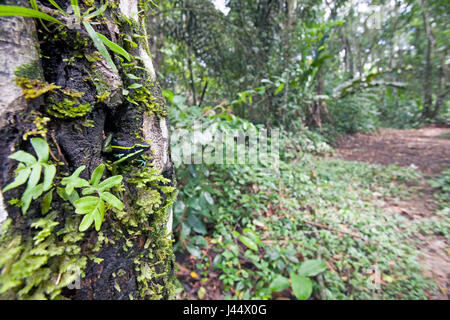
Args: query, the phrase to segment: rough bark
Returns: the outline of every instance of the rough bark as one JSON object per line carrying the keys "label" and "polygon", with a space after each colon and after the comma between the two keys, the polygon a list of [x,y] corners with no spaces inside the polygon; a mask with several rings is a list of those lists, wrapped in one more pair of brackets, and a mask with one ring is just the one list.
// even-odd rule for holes
{"label": "rough bark", "polygon": [[[29,18],[14,17],[0,18],[0,62],[4,71],[0,73],[0,184],[2,188],[13,180],[17,162],[7,158],[13,151],[22,150],[33,153],[28,137],[43,136],[49,144],[54,163],[58,163],[58,171],[53,183],[55,188],[50,213],[41,215],[41,199],[34,200],[25,215],[10,200],[20,197],[25,185],[1,194],[0,216],[9,218],[5,226],[0,244],[0,252],[5,259],[1,260],[0,297],[5,298],[26,298],[119,299],[166,299],[172,296],[174,275],[171,233],[171,204],[175,198],[173,170],[169,149],[169,123],[160,88],[157,82],[147,40],[145,16],[138,11],[146,9],[146,1],[120,0],[117,7],[109,6],[101,18],[93,25],[96,31],[121,46],[132,55],[135,68],[110,51],[119,72],[115,72],[98,52],[82,25],[66,27],[44,22],[48,31],[39,22]],[[70,175],[83,164],[87,167],[80,176],[87,179],[98,165],[108,162],[110,158],[102,152],[102,144],[108,134],[128,143],[148,143],[150,148],[145,155],[149,159],[145,165],[132,161],[119,165],[116,174],[124,176],[122,188],[113,192],[124,204],[124,210],[108,209],[99,232],[92,227],[80,233],[78,227],[82,217],[76,214],[72,205],[57,195],[56,189],[65,175]],[[69,100],[82,93],[76,100],[78,107],[86,103],[92,110],[80,116],[59,117],[49,111],[55,102]],[[26,79],[37,79],[43,83],[52,83],[61,88],[48,91],[35,98],[24,98],[25,90],[16,82],[19,76]],[[47,2],[43,1],[39,9],[64,20]],[[51,231],[43,235],[41,228],[35,225],[39,221]],[[32,262],[27,270],[15,261]],[[43,127],[37,128],[37,120],[48,118]],[[68,2],[57,1],[66,11]],[[44,239],[39,244],[35,237],[39,234]],[[106,169],[103,179],[113,174]],[[134,83],[139,84],[139,88],[127,88]],[[93,1],[98,9],[101,5],[100,1]],[[88,8],[80,2],[82,12]],[[33,71],[25,74],[19,74],[22,70]]]}

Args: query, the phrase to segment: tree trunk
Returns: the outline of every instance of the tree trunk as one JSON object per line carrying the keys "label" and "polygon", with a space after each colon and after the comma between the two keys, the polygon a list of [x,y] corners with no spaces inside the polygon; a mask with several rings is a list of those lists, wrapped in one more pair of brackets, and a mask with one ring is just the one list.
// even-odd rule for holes
{"label": "tree trunk", "polygon": [[[0,243],[0,297],[8,299],[168,299],[174,294],[174,272],[171,233],[171,205],[176,198],[172,164],[169,151],[169,124],[160,88],[157,82],[148,44],[145,18],[146,4],[135,0],[121,0],[115,5],[109,5],[103,14],[89,20],[95,31],[125,49],[133,57],[129,62],[113,51],[108,51],[118,71],[97,50],[83,23],[74,23],[74,16],[67,18],[52,7],[38,6],[40,10],[62,21],[65,25],[19,17],[0,17],[0,62],[4,71],[0,74],[0,184],[2,188],[13,181],[18,162],[7,157],[20,149],[35,155],[29,137],[43,137],[49,145],[51,157],[47,164],[57,164],[57,171],[49,193],[53,195],[49,212],[43,214],[46,201],[42,196],[34,200],[25,214],[21,213],[20,200],[26,184],[0,194],[0,219],[8,218],[3,227]],[[123,175],[122,186],[110,190],[124,205],[123,210],[116,209],[107,203],[106,212],[99,232],[92,226],[83,233],[78,229],[83,216],[76,214],[71,202],[63,199],[61,180],[82,166],[87,166],[80,176],[88,180],[94,169],[104,162],[109,170],[105,171],[102,181],[112,175]],[[128,160],[112,165],[113,159],[102,151],[103,140],[111,134],[123,145],[149,144],[148,150],[143,154],[148,161]],[[71,13],[67,1],[57,1],[66,13]],[[28,1],[14,1],[6,4],[27,6]],[[81,14],[89,8],[80,1]],[[101,1],[94,1],[93,5],[100,9]]]}
{"label": "tree trunk", "polygon": [[[448,92],[448,75],[446,66],[447,62],[447,58],[437,47],[435,38],[430,21],[430,15],[423,0],[419,0],[419,4],[423,11],[423,18],[424,26],[428,40],[427,43],[424,89],[424,107],[423,116],[429,118],[433,118],[437,116],[442,103],[444,100]],[[434,49],[440,61],[440,65],[437,95],[435,103],[434,110],[432,110],[432,92],[431,81],[432,65],[431,58],[432,49]]]}
{"label": "tree trunk", "polygon": [[444,71],[445,66],[440,65],[442,66],[439,69],[439,74],[438,78],[437,91],[436,89],[437,94],[434,106],[432,117],[435,118],[438,116],[441,108],[449,91],[448,87],[448,83],[445,78]]}
{"label": "tree trunk", "polygon": [[431,82],[432,71],[431,56],[432,46],[430,40],[428,40],[427,43],[427,47],[425,64],[424,73],[424,90],[423,109],[422,116],[425,118],[430,118],[432,113],[432,94],[431,89],[432,91]]}

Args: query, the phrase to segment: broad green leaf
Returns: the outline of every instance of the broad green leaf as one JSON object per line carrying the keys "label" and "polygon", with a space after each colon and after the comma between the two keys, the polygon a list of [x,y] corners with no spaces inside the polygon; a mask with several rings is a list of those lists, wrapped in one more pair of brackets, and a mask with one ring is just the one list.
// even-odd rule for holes
{"label": "broad green leaf", "polygon": [[78,193],[74,190],[69,196],[66,192],[65,188],[59,188],[61,187],[57,188],[57,193],[63,200],[68,201],[73,205],[79,198],[79,197]]}
{"label": "broad green leaf", "polygon": [[256,92],[261,95],[263,95],[265,92],[266,88],[263,86],[261,87],[255,88]]}
{"label": "broad green leaf", "polygon": [[105,205],[102,199],[101,201],[101,198],[94,212],[95,229],[98,231],[100,230],[103,220],[105,211]]}
{"label": "broad green leaf", "polygon": [[202,236],[195,236],[191,238],[191,242],[199,246],[206,247],[208,245],[208,241]]}
{"label": "broad green leaf", "polygon": [[121,55],[126,59],[129,61],[132,59],[129,53],[121,47],[115,43],[111,41],[101,34],[99,33],[97,33],[97,35],[107,47],[109,47],[112,51],[117,53]]}
{"label": "broad green leaf", "polygon": [[127,77],[133,80],[140,80],[141,78],[136,76],[133,74],[126,74]]}
{"label": "broad green leaf", "polygon": [[87,166],[83,165],[81,166],[75,170],[71,176],[63,178],[61,181],[62,184],[65,185],[69,184],[69,183],[77,178],[79,178],[79,176],[81,173],[86,167]]}
{"label": "broad green leaf", "polygon": [[41,196],[43,194],[44,190],[43,188],[43,184],[41,183],[32,188],[31,191],[33,200],[35,200]]}
{"label": "broad green leaf", "polygon": [[79,231],[82,232],[87,230],[92,224],[94,219],[93,214],[88,214],[84,216],[79,226]]}
{"label": "broad green leaf", "polygon": [[68,199],[73,206],[74,204],[79,198],[78,192],[74,190],[71,194],[68,195]]}
{"label": "broad green leaf", "polygon": [[108,192],[103,192],[101,195],[102,199],[103,199],[109,204],[116,208],[116,209],[121,210],[123,209],[123,204],[117,197],[112,194]]}
{"label": "broad green leaf", "polygon": [[68,201],[69,198],[65,191],[65,188],[57,187],[57,193],[63,200]]}
{"label": "broad green leaf", "polygon": [[36,158],[32,155],[24,151],[20,150],[10,155],[8,158],[18,161],[22,162],[30,166],[36,163],[37,162]]}
{"label": "broad green leaf", "polygon": [[127,87],[130,89],[135,89],[143,87],[141,86],[143,85],[138,83],[134,83],[129,86]]}
{"label": "broad green leaf", "polygon": [[[79,214],[86,214],[79,228],[80,231],[85,231],[91,225],[94,220],[95,222],[95,227],[98,232],[102,223],[105,211],[105,206],[104,201],[100,198],[91,196],[81,198],[74,203],[76,209],[75,212]],[[85,218],[88,216],[90,218]]]}
{"label": "broad green leaf", "polygon": [[105,169],[105,165],[104,164],[100,164],[94,171],[92,174],[90,181],[90,184],[95,187],[96,186],[97,186],[103,174]]}
{"label": "broad green leaf", "polygon": [[87,187],[89,188],[84,188],[82,191],[82,195],[87,195],[95,193],[97,189],[93,187]]}
{"label": "broad green leaf", "polygon": [[22,213],[25,214],[28,210],[32,200],[36,199],[42,195],[43,191],[43,184],[39,184],[31,188],[27,188],[23,194],[21,198],[22,206]]}
{"label": "broad green leaf", "polygon": [[198,217],[191,213],[188,217],[187,222],[190,227],[196,232],[202,234],[206,234],[207,231],[205,226],[203,222]]}
{"label": "broad green leaf", "polygon": [[17,16],[28,17],[37,18],[64,25],[62,22],[54,18],[53,17],[42,12],[37,10],[18,6],[14,6],[0,5],[0,16]]}
{"label": "broad green leaf", "polygon": [[31,169],[29,168],[24,168],[17,171],[17,176],[16,176],[14,181],[5,187],[2,191],[5,192],[12,189],[17,187],[25,183],[27,180],[31,172]]}
{"label": "broad green leaf", "polygon": [[46,191],[50,189],[52,185],[56,172],[56,166],[54,165],[44,165],[45,169],[44,174],[43,188],[45,192]]}
{"label": "broad green leaf", "polygon": [[214,205],[214,201],[210,193],[206,192],[203,192],[203,196],[207,202],[208,203],[211,205]]}
{"label": "broad green leaf", "polygon": [[89,214],[93,212],[97,206],[100,200],[100,198],[93,196],[87,196],[79,199],[74,203],[76,210],[74,211],[78,214]]}
{"label": "broad green leaf", "polygon": [[49,157],[49,147],[47,143],[44,139],[40,138],[32,138],[30,141],[37,155],[40,162],[47,162]]}
{"label": "broad green leaf", "polygon": [[50,191],[46,193],[42,199],[41,204],[41,213],[44,214],[48,213],[50,209],[52,201],[53,193],[53,189],[50,190]]}
{"label": "broad green leaf", "polygon": [[[81,166],[75,170],[73,174],[72,173],[71,177],[79,177],[79,176],[81,173],[86,167],[87,166],[83,165]],[[62,179],[64,180],[65,179],[69,179],[70,177],[66,178]]]}
{"label": "broad green leaf", "polygon": [[241,231],[245,234],[258,245],[262,245],[262,243],[259,236],[258,236],[256,232],[249,228],[245,228]]}
{"label": "broad green leaf", "polygon": [[31,191],[25,191],[21,198],[22,205],[21,208],[22,214],[25,214],[29,208],[30,205],[32,200],[32,195]]}
{"label": "broad green leaf", "polygon": [[121,175],[116,175],[105,180],[101,183],[98,186],[99,191],[102,192],[111,188],[121,183],[123,178]]}
{"label": "broad green leaf", "polygon": [[271,283],[269,287],[270,290],[274,292],[277,292],[282,291],[288,288],[289,286],[289,279],[283,276],[279,275],[271,282]]}
{"label": "broad green leaf", "polygon": [[80,173],[87,167],[83,165],[75,170],[75,171],[71,176],[63,178],[61,181],[61,184],[66,186],[65,190],[67,195],[73,194],[71,193],[74,192],[74,188],[79,188],[89,186],[89,182],[88,181],[84,179],[79,177]]}
{"label": "broad green leaf", "polygon": [[103,42],[99,37],[89,22],[85,21],[82,22],[85,28],[92,40],[95,46],[111,68],[112,68],[113,72],[118,73],[118,71],[107,50]]}
{"label": "broad green leaf", "polygon": [[291,273],[290,275],[291,285],[293,292],[297,299],[301,300],[305,300],[309,298],[312,292],[312,283],[310,279],[309,278],[302,275],[299,275],[295,273]]}
{"label": "broad green leaf", "polygon": [[324,261],[320,260],[308,260],[304,262],[303,262],[298,269],[298,273],[301,275],[307,276],[312,277],[310,276],[315,276],[322,272],[326,270],[327,266]]}
{"label": "broad green leaf", "polygon": [[254,251],[258,251],[258,245],[251,239],[245,236],[242,236],[241,234],[240,238],[241,242],[250,249]]}
{"label": "broad green leaf", "polygon": [[202,256],[202,254],[200,250],[197,246],[191,245],[193,244],[188,243],[187,245],[186,243],[186,248],[188,252],[192,255],[197,258],[201,258]]}
{"label": "broad green leaf", "polygon": [[40,164],[34,164],[32,168],[31,173],[28,180],[27,189],[30,189],[36,186],[40,180],[42,167]]}

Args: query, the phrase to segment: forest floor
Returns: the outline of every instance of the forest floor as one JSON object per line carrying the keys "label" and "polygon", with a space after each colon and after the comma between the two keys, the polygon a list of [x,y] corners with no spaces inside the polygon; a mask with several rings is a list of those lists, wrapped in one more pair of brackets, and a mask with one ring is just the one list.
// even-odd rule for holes
{"label": "forest floor", "polygon": [[[433,178],[437,176],[445,169],[450,168],[450,128],[425,127],[420,129],[401,130],[395,129],[380,129],[376,133],[368,134],[360,133],[342,138],[338,143],[334,156],[349,161],[358,161],[386,165],[392,164],[405,167],[416,166],[423,174],[425,178]],[[423,271],[426,276],[432,278],[440,288],[440,294],[428,297],[432,299],[449,299],[450,281],[450,250],[449,239],[443,236],[434,234],[419,234],[417,248],[420,252],[420,260],[426,267]],[[407,199],[385,199],[385,210],[397,214],[402,215],[415,222],[434,217],[441,218],[435,214],[442,206],[434,196],[435,189],[424,179],[411,186],[411,196]]]}
{"label": "forest floor", "polygon": [[[215,229],[218,225],[230,234],[237,229],[241,230],[239,217],[246,214],[247,208],[259,207],[259,212],[251,212],[258,217],[257,231],[263,241],[259,253],[260,261],[272,261],[268,258],[276,249],[282,259],[286,260],[288,247],[293,245],[299,255],[314,255],[317,251],[317,244],[313,238],[306,236],[311,230],[319,233],[326,256],[321,257],[330,269],[323,277],[321,288],[326,289],[326,294],[316,292],[312,299],[385,299],[449,299],[450,281],[450,249],[448,236],[449,216],[448,203],[449,196],[430,184],[442,175],[442,169],[450,167],[450,128],[428,127],[414,130],[381,129],[374,133],[349,135],[342,138],[331,156],[309,156],[302,160],[285,163],[279,177],[259,178],[253,173],[246,176],[241,175],[242,187],[236,196],[221,182],[219,196],[221,201],[225,203],[220,209],[230,215],[229,228],[222,222],[216,225],[209,226],[199,258],[186,251],[177,252],[177,276],[180,283],[179,299],[230,299],[255,297],[255,287],[252,279],[259,279],[260,283],[275,272],[271,269],[256,268],[245,255],[250,251],[233,236],[226,247],[216,245],[224,235]],[[344,235],[350,230],[382,244],[380,250],[370,245],[359,246],[361,241]],[[288,289],[265,297],[273,299],[296,299]],[[371,267],[374,262],[384,273],[378,277],[366,272],[364,268]],[[318,219],[320,230],[302,222],[312,218],[311,213]],[[246,186],[266,186],[265,194],[250,190]],[[240,255],[226,260],[221,256],[230,255],[232,245]],[[381,284],[381,289],[369,289],[368,283]],[[284,206],[280,206],[279,189],[283,190]],[[221,269],[214,267],[219,256],[222,260]],[[438,286],[425,286],[424,278]],[[247,297],[240,294],[237,290],[251,292]],[[234,279],[231,285],[224,284],[224,279]],[[352,263],[359,265],[358,269],[347,266]],[[281,180],[288,188],[279,187]],[[236,188],[235,182],[231,182],[230,189]],[[247,273],[247,278],[239,276],[243,272]],[[276,195],[266,200],[265,195]]]}
{"label": "forest floor", "polygon": [[396,129],[380,129],[376,133],[368,134],[360,133],[342,138],[339,142],[336,151],[336,156],[343,159],[351,161],[360,161],[385,165],[394,164],[400,166],[408,166],[413,165],[419,168],[425,176],[437,175],[445,168],[450,168],[450,129],[446,128],[432,127],[426,127],[419,129],[402,130]]}

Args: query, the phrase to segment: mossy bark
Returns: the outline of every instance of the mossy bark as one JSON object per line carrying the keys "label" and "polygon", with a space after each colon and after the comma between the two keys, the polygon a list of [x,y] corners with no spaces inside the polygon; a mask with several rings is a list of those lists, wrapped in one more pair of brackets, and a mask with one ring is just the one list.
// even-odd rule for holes
{"label": "mossy bark", "polygon": [[[132,61],[126,61],[109,51],[119,72],[114,72],[93,44],[82,25],[67,27],[36,21],[30,18],[12,17],[0,18],[0,62],[6,69],[0,76],[0,184],[2,188],[13,180],[17,162],[7,158],[13,151],[22,150],[33,153],[28,137],[35,135],[44,137],[50,146],[53,163],[58,163],[50,213],[41,215],[41,199],[34,200],[25,216],[15,204],[24,189],[24,185],[1,194],[0,219],[8,218],[4,225],[0,248],[4,259],[0,259],[0,297],[7,298],[136,299],[166,299],[172,296],[174,278],[172,244],[170,237],[171,205],[175,198],[173,170],[169,148],[169,124],[160,88],[156,81],[146,36],[145,12],[148,4],[144,1],[123,0],[112,1],[102,16],[96,18],[93,24],[96,31],[121,46],[133,56]],[[127,143],[147,143],[152,146],[146,155],[148,160],[145,165],[129,162],[120,165],[114,173],[123,175],[123,187],[114,193],[125,205],[123,211],[109,209],[99,232],[92,227],[83,233],[77,230],[81,218],[70,204],[57,195],[56,190],[61,179],[83,165],[88,169],[81,174],[86,180],[99,164],[108,162],[108,156],[102,153],[102,144],[108,133]],[[40,9],[64,20],[45,0]],[[20,87],[23,79],[37,80],[31,88]],[[47,84],[55,84],[49,91],[38,91]],[[67,11],[67,1],[57,1],[63,9]],[[25,98],[27,90],[32,90],[33,98]],[[88,9],[84,1],[81,5],[81,12]],[[100,1],[93,1],[93,6],[101,7]]]}

